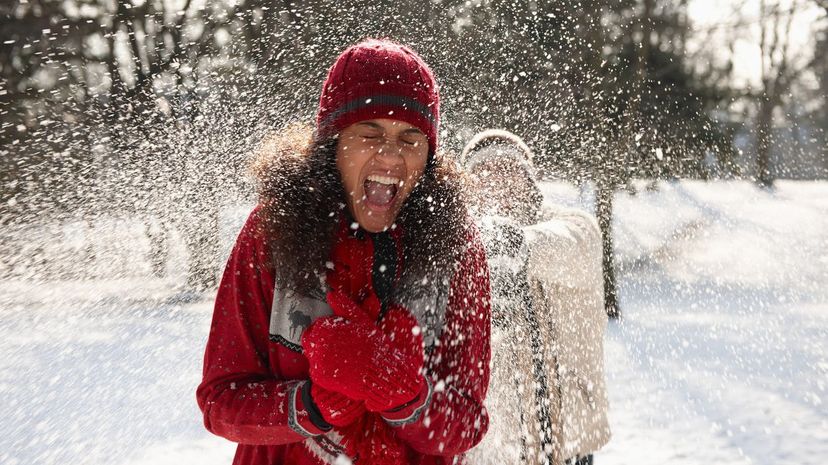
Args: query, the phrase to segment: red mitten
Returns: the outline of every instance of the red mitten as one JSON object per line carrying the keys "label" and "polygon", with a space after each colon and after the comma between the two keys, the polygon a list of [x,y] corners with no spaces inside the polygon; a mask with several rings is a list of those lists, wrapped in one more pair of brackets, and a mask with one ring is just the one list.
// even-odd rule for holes
{"label": "red mitten", "polygon": [[[381,320],[379,327],[389,338],[394,346],[415,360],[424,357],[424,351],[422,331],[416,318],[403,307],[395,304],[390,307]],[[332,291],[327,294],[327,300],[335,315],[354,321],[369,323],[375,321],[376,317],[372,309],[365,309],[373,306],[373,302],[367,302],[362,305],[358,305],[344,293],[336,291]]]}
{"label": "red mitten", "polygon": [[[379,326],[389,338],[397,349],[405,356],[409,363],[423,366],[425,358],[424,351],[424,344],[422,330],[416,318],[405,308],[394,304],[386,313]],[[390,410],[394,411],[417,402],[424,400],[423,396],[427,395],[427,387],[423,385],[423,390],[417,395],[404,404],[393,406]]]}
{"label": "red mitten", "polygon": [[409,402],[420,394],[425,383],[425,379],[421,372],[423,365],[422,357],[413,357],[411,351],[399,349],[389,336],[369,320],[355,303],[341,294],[329,293],[329,303],[336,314],[350,319],[335,316],[319,318],[303,333],[302,340],[303,351],[308,360],[311,379],[321,387],[342,393],[353,399],[364,400],[367,409],[373,411],[384,411]]}
{"label": "red mitten", "polygon": [[354,302],[348,295],[340,291],[335,290],[327,293],[327,301],[335,316],[341,317],[351,321],[366,323],[371,323],[374,321],[367,311]]}
{"label": "red mitten", "polygon": [[424,344],[422,330],[417,320],[408,310],[398,305],[392,305],[388,310],[380,323],[380,327],[392,342],[394,346],[411,359],[411,363],[418,363],[422,365],[424,361]]}
{"label": "red mitten", "polygon": [[[380,329],[387,335],[394,346],[406,357],[407,363],[421,367],[424,363],[424,346],[422,330],[417,319],[404,307],[394,304],[387,310],[380,323]],[[368,322],[375,320],[380,310],[373,311],[370,303],[365,302],[361,305],[356,305],[346,294],[339,292],[329,292],[328,301],[335,314],[349,319]],[[382,411],[379,406],[367,402],[366,405],[370,411]],[[419,395],[408,400],[411,401],[419,399]],[[399,407],[396,405],[391,408]]]}
{"label": "red mitten", "polygon": [[310,394],[314,404],[325,421],[331,425],[342,427],[350,424],[365,413],[365,407],[363,402],[352,399],[340,393],[326,389],[311,382]]}

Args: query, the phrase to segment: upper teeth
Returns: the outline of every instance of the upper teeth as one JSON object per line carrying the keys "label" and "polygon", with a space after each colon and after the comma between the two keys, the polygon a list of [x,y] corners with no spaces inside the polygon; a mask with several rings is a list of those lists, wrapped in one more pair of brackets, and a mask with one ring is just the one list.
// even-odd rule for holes
{"label": "upper teeth", "polygon": [[369,181],[381,183],[381,184],[394,185],[399,184],[401,180],[398,178],[385,176],[373,175],[369,175],[367,178]]}

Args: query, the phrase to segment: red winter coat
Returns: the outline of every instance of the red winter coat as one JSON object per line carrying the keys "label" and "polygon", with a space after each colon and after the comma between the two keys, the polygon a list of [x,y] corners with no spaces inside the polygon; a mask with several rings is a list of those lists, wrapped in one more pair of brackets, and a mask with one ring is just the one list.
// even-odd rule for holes
{"label": "red winter coat", "polygon": [[[301,351],[300,336],[313,319],[333,313],[324,301],[324,295],[307,297],[274,288],[274,273],[267,265],[268,247],[258,225],[262,219],[258,207],[250,215],[239,236],[226,266],[216,299],[213,319],[204,359],[203,379],[196,392],[207,430],[239,444],[233,464],[238,465],[313,465],[333,463],[341,453],[360,463],[359,457],[353,458],[350,437],[373,434],[390,448],[401,449],[409,464],[446,464],[478,443],[487,431],[488,417],[483,405],[489,382],[490,341],[489,275],[482,246],[475,230],[450,280],[447,302],[436,326],[415,313],[423,327],[434,329],[432,341],[426,336],[429,395],[421,402],[384,416],[368,412],[353,426],[324,432],[314,426],[302,401],[301,388],[308,378],[308,363]],[[373,243],[367,235],[355,234],[343,226],[334,247],[332,261],[350,268],[349,276],[352,297],[357,301],[376,300],[372,286]],[[392,233],[399,252],[401,231]]]}

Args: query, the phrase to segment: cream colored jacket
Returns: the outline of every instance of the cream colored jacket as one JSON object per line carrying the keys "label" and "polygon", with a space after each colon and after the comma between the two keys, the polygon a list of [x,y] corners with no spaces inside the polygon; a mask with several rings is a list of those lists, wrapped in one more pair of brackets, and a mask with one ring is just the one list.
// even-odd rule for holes
{"label": "cream colored jacket", "polygon": [[560,440],[555,455],[564,459],[595,452],[608,442],[610,433],[607,417],[608,405],[604,372],[603,344],[607,322],[607,316],[603,305],[602,244],[597,222],[593,216],[580,210],[545,204],[538,223],[524,227],[529,253],[527,272],[532,291],[535,311],[538,316],[545,354],[547,377],[550,381],[553,428],[561,426],[554,434]]}
{"label": "cream colored jacket", "polygon": [[[553,449],[551,453],[553,465],[562,465],[566,459],[595,452],[608,442],[610,435],[607,419],[608,407],[603,368],[603,342],[607,320],[603,305],[603,287],[600,234],[595,220],[591,215],[575,209],[545,205],[537,223],[523,227],[527,242],[520,251],[514,251],[519,261],[525,260],[535,313],[537,318],[550,394],[548,408],[553,425]],[[506,306],[520,314],[505,314],[509,324],[492,327],[492,366],[490,388],[485,402],[490,414],[489,431],[480,444],[468,453],[466,463],[471,465],[542,464],[544,456],[538,410],[533,392],[533,359],[528,323],[522,310]],[[490,264],[503,266],[502,257],[489,256]],[[491,232],[484,216],[481,220],[481,233]]]}

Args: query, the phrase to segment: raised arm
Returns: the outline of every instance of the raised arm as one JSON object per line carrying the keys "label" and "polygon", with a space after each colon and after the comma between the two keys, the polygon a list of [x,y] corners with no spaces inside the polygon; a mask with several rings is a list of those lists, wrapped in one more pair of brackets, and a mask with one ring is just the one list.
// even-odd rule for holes
{"label": "raised arm", "polygon": [[601,238],[596,220],[592,215],[576,209],[559,207],[553,208],[546,207],[543,213],[543,221],[524,228],[530,251],[528,270],[534,279],[573,288],[588,289],[601,285]]}

